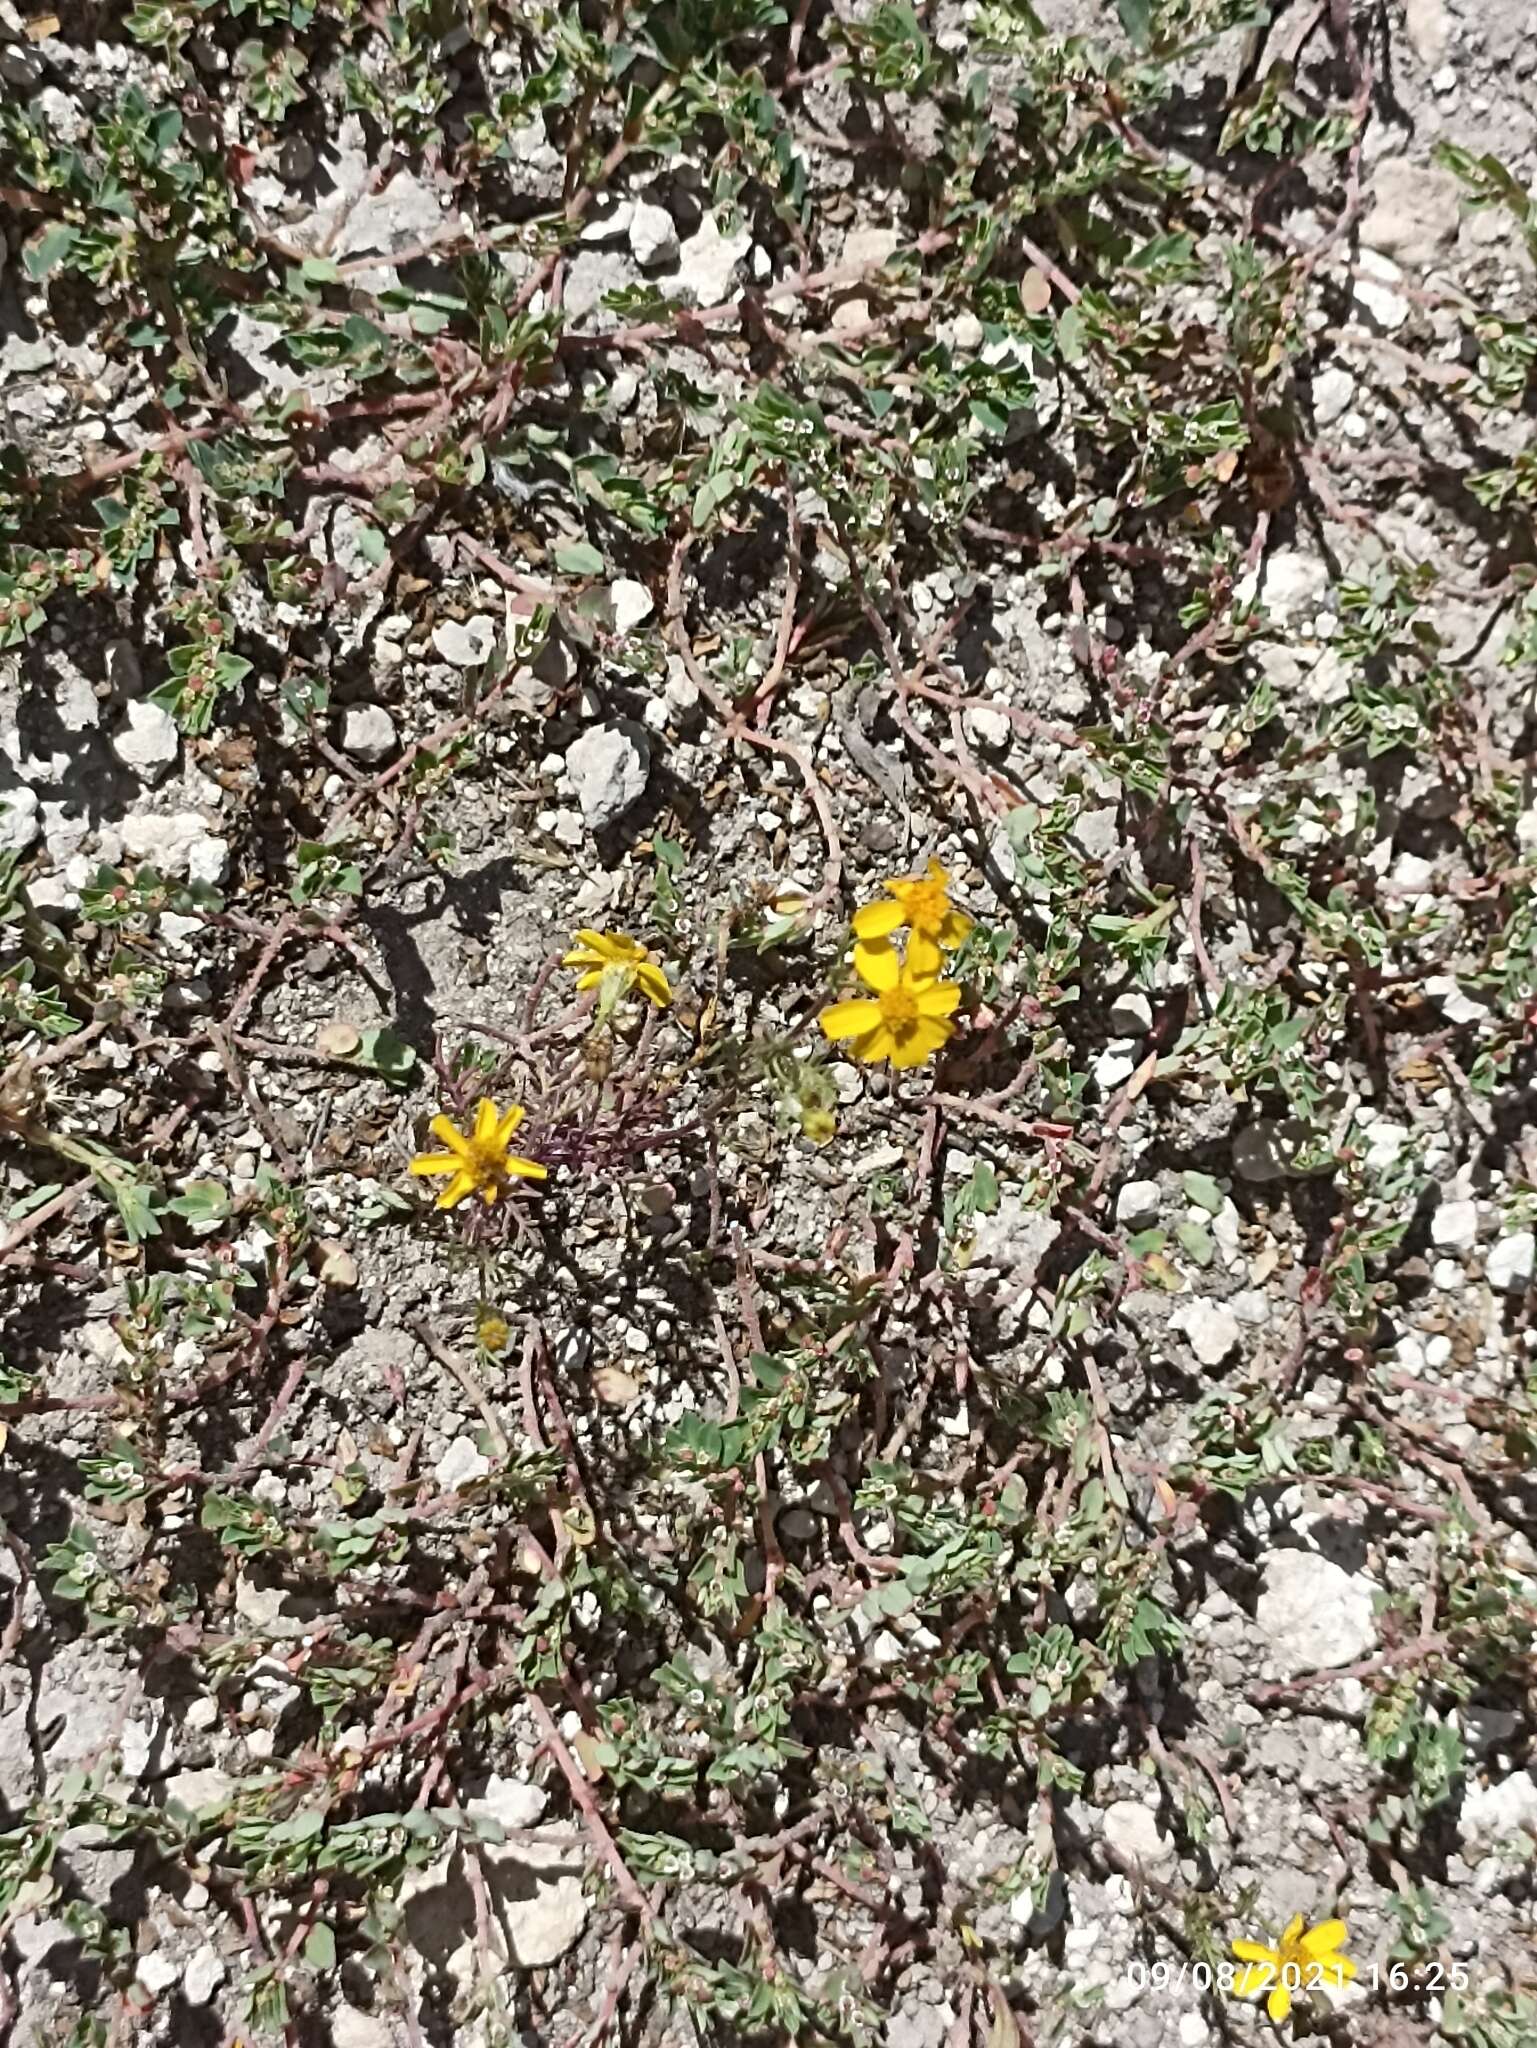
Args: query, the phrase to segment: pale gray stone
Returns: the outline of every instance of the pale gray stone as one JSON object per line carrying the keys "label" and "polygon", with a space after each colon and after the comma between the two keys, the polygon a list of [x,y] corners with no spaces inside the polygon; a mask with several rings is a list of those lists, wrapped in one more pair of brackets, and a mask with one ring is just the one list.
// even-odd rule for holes
{"label": "pale gray stone", "polygon": [[580,736],[566,752],[565,766],[576,792],[588,831],[598,833],[613,823],[644,793],[650,769],[649,742],[642,726],[626,723],[591,728]]}
{"label": "pale gray stone", "polygon": [[177,760],[182,738],[174,720],[162,707],[147,700],[138,700],[127,705],[125,726],[112,738],[113,750],[122,764],[152,786],[161,781]]}
{"label": "pale gray stone", "polygon": [[1286,1676],[1314,1669],[1337,1669],[1361,1659],[1373,1648],[1376,1636],[1370,1582],[1312,1551],[1284,1549],[1271,1552],[1264,1561],[1262,1589],[1256,1607],[1256,1623],[1275,1663]]}
{"label": "pale gray stone", "polygon": [[379,705],[361,704],[348,707],[344,713],[341,742],[344,751],[366,765],[378,765],[388,760],[396,750],[399,741],[395,725],[388,711]]}

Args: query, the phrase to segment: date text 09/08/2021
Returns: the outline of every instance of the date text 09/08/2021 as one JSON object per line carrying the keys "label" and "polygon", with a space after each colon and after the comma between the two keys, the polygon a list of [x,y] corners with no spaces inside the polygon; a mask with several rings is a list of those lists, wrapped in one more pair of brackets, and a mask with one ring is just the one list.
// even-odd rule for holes
{"label": "date text 09/08/2021", "polygon": [[[1125,1971],[1128,1984],[1136,1991],[1231,1992],[1245,1965],[1224,1960],[1216,1965],[1181,1959],[1150,1964],[1134,1959]],[[1353,1981],[1368,1992],[1410,1990],[1431,1995],[1468,1989],[1471,1979],[1467,1964],[1455,1961],[1446,1966],[1436,1963],[1409,1968],[1400,1961],[1380,1966],[1374,1962],[1359,1965]],[[1287,1962],[1272,1980],[1295,1994],[1316,1990],[1338,1991],[1338,1978],[1327,1975],[1327,1963]]]}

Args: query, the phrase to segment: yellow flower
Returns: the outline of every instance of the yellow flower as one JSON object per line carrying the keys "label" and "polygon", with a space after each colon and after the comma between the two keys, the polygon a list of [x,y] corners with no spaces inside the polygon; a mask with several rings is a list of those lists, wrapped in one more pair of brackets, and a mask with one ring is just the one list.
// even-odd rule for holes
{"label": "yellow flower", "polygon": [[574,947],[562,959],[562,965],[584,969],[576,982],[579,992],[602,986],[601,1007],[607,1009],[632,987],[637,987],[656,1007],[667,1007],[673,997],[666,975],[648,950],[624,934],[606,934],[590,929],[578,930]]}
{"label": "yellow flower", "polygon": [[972,928],[973,920],[950,903],[948,871],[932,860],[925,877],[894,878],[884,884],[892,901],[878,901],[861,908],[852,920],[856,940],[867,943],[886,939],[905,924],[911,931],[907,955],[914,974],[936,976],[940,969],[942,952],[959,948]]}
{"label": "yellow flower", "polygon": [[895,1068],[920,1065],[948,1041],[956,1027],[948,1020],[960,1001],[961,987],[915,971],[912,957],[901,958],[888,942],[861,945],[855,948],[855,967],[861,979],[875,992],[874,999],[856,998],[834,1004],[820,1012],[820,1024],[829,1040],[850,1040],[853,1058],[867,1062],[889,1059]]}
{"label": "yellow flower", "polygon": [[524,1118],[524,1109],[511,1105],[503,1115],[489,1098],[479,1100],[470,1133],[461,1133],[445,1114],[433,1117],[429,1129],[447,1150],[416,1156],[410,1163],[410,1173],[420,1176],[451,1175],[448,1185],[437,1197],[436,1207],[449,1210],[468,1195],[478,1194],[487,1205],[494,1204],[512,1178],[545,1179],[549,1170],[543,1164],[511,1154],[509,1142]]}
{"label": "yellow flower", "polygon": [[491,1354],[498,1354],[505,1350],[510,1336],[509,1326],[503,1317],[486,1311],[481,1317],[477,1326],[477,1339],[482,1348]]}
{"label": "yellow flower", "polygon": [[1289,2016],[1295,1993],[1328,1986],[1338,1988],[1356,1975],[1356,1965],[1339,1951],[1349,1934],[1343,1920],[1333,1919],[1306,1930],[1303,1916],[1297,1914],[1286,1927],[1275,1948],[1251,1941],[1234,1940],[1232,1954],[1247,1966],[1235,1977],[1234,1995],[1244,1999],[1268,1992],[1266,2007],[1270,2019],[1279,2024]]}

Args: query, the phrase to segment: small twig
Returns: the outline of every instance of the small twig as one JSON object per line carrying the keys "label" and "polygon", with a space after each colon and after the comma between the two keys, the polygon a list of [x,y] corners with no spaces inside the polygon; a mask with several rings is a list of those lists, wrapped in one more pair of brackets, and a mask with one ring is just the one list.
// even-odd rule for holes
{"label": "small twig", "polygon": [[433,1358],[456,1379],[483,1419],[496,1454],[504,1460],[509,1453],[510,1442],[505,1430],[482,1385],[469,1363],[441,1342],[424,1316],[408,1317],[407,1326]]}

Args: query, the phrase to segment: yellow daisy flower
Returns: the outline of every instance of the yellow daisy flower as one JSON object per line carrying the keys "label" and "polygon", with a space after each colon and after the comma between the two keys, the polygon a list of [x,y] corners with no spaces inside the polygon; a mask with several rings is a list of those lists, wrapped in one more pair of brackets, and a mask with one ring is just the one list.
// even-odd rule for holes
{"label": "yellow daisy flower", "polygon": [[478,1103],[471,1132],[462,1134],[445,1114],[435,1116],[428,1127],[446,1150],[419,1155],[411,1160],[409,1170],[416,1176],[452,1176],[435,1203],[439,1209],[450,1209],[467,1196],[477,1193],[486,1205],[494,1204],[512,1178],[545,1179],[549,1171],[545,1165],[510,1153],[510,1141],[526,1114],[521,1107],[511,1106],[500,1114],[494,1102],[483,1098]]}
{"label": "yellow daisy flower", "polygon": [[636,986],[658,1008],[669,1006],[673,995],[666,976],[649,951],[627,935],[583,929],[575,933],[576,942],[562,960],[562,965],[583,969],[576,982],[579,993],[598,986],[604,987],[603,1007],[610,1009],[619,996]]}
{"label": "yellow daisy flower", "polygon": [[942,952],[958,949],[972,929],[973,920],[950,903],[948,871],[931,859],[926,876],[895,878],[883,884],[892,900],[873,902],[857,911],[852,924],[856,939],[863,943],[884,941],[905,924],[911,932],[907,955],[914,974],[936,976],[942,963]]}
{"label": "yellow daisy flower", "polygon": [[1356,1965],[1339,1951],[1349,1935],[1344,1921],[1335,1918],[1306,1930],[1303,1915],[1293,1917],[1274,1947],[1251,1941],[1236,1940],[1231,1944],[1233,1955],[1247,1966],[1235,1977],[1234,1996],[1247,1999],[1267,1992],[1266,2010],[1273,2023],[1283,2023],[1290,2013],[1295,1993],[1327,1986],[1337,1989],[1356,1975]]}
{"label": "yellow daisy flower", "polygon": [[920,1065],[949,1040],[955,1028],[950,1018],[962,995],[959,985],[915,972],[911,952],[903,959],[887,941],[855,947],[856,973],[874,993],[873,999],[855,998],[836,1003],[821,1011],[820,1024],[829,1040],[849,1040],[852,1057],[865,1063],[888,1059],[897,1069]]}

